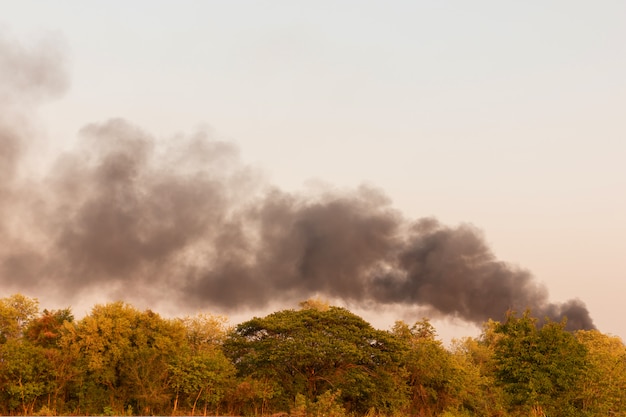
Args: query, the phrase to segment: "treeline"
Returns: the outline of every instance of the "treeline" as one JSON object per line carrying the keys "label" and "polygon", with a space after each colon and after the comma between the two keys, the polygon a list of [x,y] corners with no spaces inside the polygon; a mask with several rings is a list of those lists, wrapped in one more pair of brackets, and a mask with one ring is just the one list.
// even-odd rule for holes
{"label": "treeline", "polygon": [[284,310],[228,328],[225,317],[206,314],[168,320],[149,310],[141,311],[121,302],[95,306],[87,317],[76,321],[69,309],[40,311],[38,300],[17,294],[0,300],[0,414],[13,415],[222,415],[362,416],[626,416],[626,349],[621,339],[594,331],[567,332],[563,323],[548,322],[540,326],[530,313],[508,315],[504,322],[486,322],[481,337],[458,340],[446,349],[427,319],[411,324],[398,321],[391,331],[380,331],[349,311],[317,300],[303,301],[299,310]]}

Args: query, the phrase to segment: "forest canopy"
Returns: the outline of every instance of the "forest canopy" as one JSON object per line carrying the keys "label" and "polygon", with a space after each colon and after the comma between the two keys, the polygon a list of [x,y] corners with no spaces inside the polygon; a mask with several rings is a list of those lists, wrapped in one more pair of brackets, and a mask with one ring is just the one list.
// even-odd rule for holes
{"label": "forest canopy", "polygon": [[227,317],[203,312],[193,316],[166,318],[150,310],[140,311],[128,303],[116,302],[94,306],[89,314],[77,321],[70,309],[40,310],[39,300],[16,294],[0,299],[0,413],[7,415],[226,415],[355,416],[531,416],[564,415],[571,416],[626,415],[626,347],[619,338],[593,330],[568,331],[565,323],[535,318],[531,312],[510,312],[502,322],[486,321],[480,336],[455,340],[447,348],[438,338],[434,327],[427,318],[409,324],[398,320],[391,330],[379,330],[346,309],[317,300],[303,301],[298,309],[283,310],[229,327]]}

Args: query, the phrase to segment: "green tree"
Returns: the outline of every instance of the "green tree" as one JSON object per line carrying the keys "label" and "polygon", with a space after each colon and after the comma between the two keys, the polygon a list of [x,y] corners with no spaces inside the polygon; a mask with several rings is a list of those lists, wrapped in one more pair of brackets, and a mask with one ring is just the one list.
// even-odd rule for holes
{"label": "green tree", "polygon": [[0,346],[0,385],[2,389],[0,393],[4,400],[6,414],[12,414],[20,411],[23,415],[33,414],[38,400],[45,397],[50,391],[51,374],[52,370],[42,348],[20,340],[11,339]]}
{"label": "green tree", "polygon": [[76,381],[77,385],[78,407],[77,412],[84,413],[100,414],[107,407],[117,413],[123,414],[125,410],[126,393],[123,392],[124,385],[121,376],[121,368],[129,353],[131,346],[131,335],[134,318],[138,312],[129,305],[119,302],[105,305],[98,305],[94,306],[91,313],[76,323],[67,324],[61,343],[66,350],[71,352],[77,360],[76,366],[80,369],[80,380]]}
{"label": "green tree", "polygon": [[198,405],[202,405],[204,415],[209,411],[219,414],[219,406],[225,399],[226,394],[234,387],[235,369],[231,362],[225,357],[219,346],[196,350],[187,347],[180,349],[168,366],[169,372],[169,384],[175,395],[173,410],[176,414],[180,403],[191,410],[191,415],[195,415]]}
{"label": "green tree", "polygon": [[149,310],[142,312],[136,312],[131,324],[132,328],[129,337],[130,345],[126,355],[119,364],[119,371],[121,384],[126,395],[126,409],[129,405],[135,410],[142,415],[155,414],[163,414],[169,409],[171,396],[169,385],[168,365],[174,357],[178,355],[185,342],[185,329],[181,326],[179,321],[164,319],[159,315]]}
{"label": "green tree", "polygon": [[331,307],[327,309],[311,308],[307,304],[303,310],[284,310],[262,318],[255,318],[239,325],[224,343],[225,350],[236,366],[240,377],[251,377],[262,381],[267,379],[276,383],[280,390],[274,393],[269,405],[273,411],[287,410],[293,406],[297,394],[303,394],[308,401],[313,401],[328,390],[341,390],[341,398],[348,411],[363,412],[373,409],[384,411],[398,410],[406,398],[401,382],[402,376],[400,362],[402,344],[390,333],[376,330],[364,320],[343,308]]}
{"label": "green tree", "polygon": [[205,313],[199,313],[194,316],[186,316],[180,322],[185,330],[186,343],[180,347],[168,365],[169,373],[169,385],[174,394],[173,413],[177,413],[182,406],[194,416],[198,407],[202,406],[204,415],[209,411],[219,415],[220,408],[226,400],[226,396],[235,386],[235,369],[230,361],[224,354],[221,346],[226,337],[228,329],[227,325],[228,319],[224,316]]}
{"label": "green tree", "polygon": [[496,344],[494,354],[497,382],[503,387],[511,410],[516,412],[555,415],[566,415],[571,416],[582,415],[582,405],[577,401],[576,390],[585,371],[586,363],[586,348],[570,333],[565,330],[565,322],[559,323],[549,321],[538,329],[537,322],[527,310],[522,317],[518,317],[513,313],[509,314],[505,322],[496,326],[496,332],[501,335]]}

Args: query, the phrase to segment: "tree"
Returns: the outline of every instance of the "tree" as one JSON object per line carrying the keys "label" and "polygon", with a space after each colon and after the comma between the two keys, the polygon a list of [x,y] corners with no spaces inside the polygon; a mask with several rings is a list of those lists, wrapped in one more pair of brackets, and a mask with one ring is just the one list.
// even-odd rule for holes
{"label": "tree", "polygon": [[182,319],[181,323],[185,330],[186,344],[180,348],[168,365],[169,371],[169,384],[174,393],[174,399],[173,412],[176,413],[180,405],[186,406],[194,416],[198,405],[203,405],[205,416],[209,408],[217,414],[220,406],[224,401],[227,392],[232,389],[235,383],[235,370],[233,365],[225,356],[222,351],[221,346],[227,334],[227,320],[225,316],[203,313],[199,313],[194,316],[188,316]]}
{"label": "tree", "polygon": [[622,416],[626,415],[626,348],[620,338],[603,334],[596,330],[582,331],[577,331],[575,335],[578,341],[584,345],[588,352],[588,364],[577,390],[581,398],[583,409],[588,415],[601,415]]}
{"label": "tree", "polygon": [[123,391],[124,386],[120,371],[124,361],[128,358],[131,345],[132,324],[138,311],[124,303],[118,302],[104,305],[98,305],[94,306],[91,313],[78,322],[66,325],[66,330],[60,342],[67,351],[72,352],[74,357],[78,358],[76,365],[80,370],[80,375],[78,395],[78,412],[102,413],[105,407],[121,414],[125,411],[125,404],[127,397]]}
{"label": "tree", "polygon": [[178,321],[165,319],[150,310],[142,312],[136,312],[131,325],[131,331],[129,336],[130,346],[125,357],[119,364],[119,370],[121,385],[126,396],[126,409],[129,405],[143,415],[164,413],[169,407],[171,396],[169,385],[169,364],[185,346],[185,330]]}
{"label": "tree", "polygon": [[5,343],[7,340],[20,338],[28,325],[37,315],[39,311],[39,303],[37,299],[27,297],[18,293],[5,298],[0,299],[0,343]]}
{"label": "tree", "polygon": [[67,385],[76,375],[75,369],[72,365],[73,359],[67,351],[62,350],[58,344],[64,330],[64,324],[73,322],[74,318],[69,308],[66,309],[49,311],[50,310],[44,309],[43,313],[30,321],[24,333],[24,340],[40,349],[50,367],[49,374],[50,378],[49,385],[48,400],[44,406],[52,412],[56,412],[59,406],[62,406],[63,400],[67,393]]}
{"label": "tree", "polygon": [[407,345],[406,353],[403,360],[407,373],[407,381],[411,394],[410,413],[431,416],[440,415],[445,409],[460,409],[465,407],[475,409],[471,405],[475,401],[476,392],[464,394],[470,388],[465,385],[477,382],[470,377],[479,378],[475,369],[460,355],[454,355],[443,347],[442,343],[438,340],[436,331],[428,319],[424,319],[411,326],[401,321],[396,322],[393,328],[393,333]]}
{"label": "tree", "polygon": [[548,321],[541,328],[537,328],[537,320],[531,316],[527,310],[521,318],[512,313],[508,315],[506,321],[496,327],[496,332],[501,335],[496,344],[494,355],[496,366],[496,381],[503,387],[511,410],[526,413],[573,416],[582,414],[582,405],[576,399],[576,391],[586,366],[586,349],[571,333],[565,330],[565,321],[560,323]]}
{"label": "tree", "polygon": [[4,388],[0,391],[8,410],[10,414],[20,410],[24,415],[33,414],[37,400],[50,392],[50,385],[52,369],[45,356],[42,348],[20,340],[11,339],[0,346],[0,385]]}
{"label": "tree", "polygon": [[24,336],[33,344],[46,348],[52,348],[57,347],[57,343],[61,335],[64,323],[67,322],[73,322],[74,317],[69,308],[65,309],[49,311],[46,308],[41,315],[30,320]]}
{"label": "tree", "polygon": [[225,398],[226,394],[234,385],[235,370],[233,365],[224,355],[218,346],[197,350],[184,347],[173,357],[168,366],[169,372],[168,382],[175,394],[173,412],[176,413],[181,403],[191,410],[191,415],[195,415],[198,404],[204,406],[204,416],[210,408],[217,416],[219,406]]}
{"label": "tree", "polygon": [[[485,327],[486,331],[477,339],[470,337],[466,337],[452,342],[451,351],[461,375],[459,386],[455,395],[457,404],[454,408],[462,416],[464,412],[472,416],[493,416],[502,415],[505,409],[502,389],[495,382],[493,361],[494,347],[487,333],[492,325],[488,323]],[[456,415],[453,411],[452,415]]]}
{"label": "tree", "polygon": [[186,346],[185,330],[180,321],[163,319],[157,314],[149,310],[141,312],[129,305],[121,302],[95,306],[90,314],[76,324],[66,324],[66,329],[61,342],[65,349],[79,359],[76,365],[81,369],[79,385],[79,409],[93,414],[100,413],[106,408],[120,414],[127,412],[129,407],[144,414],[164,412],[169,407],[170,395],[168,380],[168,365],[181,347]]}
{"label": "tree", "polygon": [[284,310],[262,318],[255,318],[239,325],[224,343],[225,351],[235,364],[240,377],[250,377],[261,381],[266,380],[275,381],[280,389],[274,394],[269,404],[274,411],[283,411],[292,407],[297,394],[302,394],[309,401],[313,401],[325,392],[340,390],[343,403],[348,411],[365,412],[372,408],[382,411],[396,410],[403,404],[406,397],[400,381],[401,369],[400,365],[401,343],[391,334],[373,329],[367,322],[345,309],[337,307],[325,309],[311,308],[306,304],[302,310]]}
{"label": "tree", "polygon": [[186,332],[188,342],[194,350],[200,350],[213,347],[222,344],[226,337],[229,329],[227,325],[228,321],[227,317],[220,315],[216,315],[205,313],[199,313],[194,316],[187,316],[181,320]]}

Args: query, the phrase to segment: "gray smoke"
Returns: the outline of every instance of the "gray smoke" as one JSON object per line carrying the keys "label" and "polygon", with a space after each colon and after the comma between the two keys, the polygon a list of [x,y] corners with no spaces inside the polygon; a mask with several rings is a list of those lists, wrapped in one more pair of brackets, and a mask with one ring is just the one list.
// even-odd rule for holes
{"label": "gray smoke", "polygon": [[60,156],[45,178],[36,181],[18,173],[29,137],[25,122],[39,100],[62,89],[66,80],[55,56],[23,50],[20,46],[0,40],[1,113],[20,116],[0,119],[0,281],[5,288],[47,288],[68,300],[98,290],[116,296],[132,294],[152,302],[168,301],[194,307],[219,307],[225,311],[264,307],[278,299],[301,300],[317,293],[363,305],[376,304],[425,305],[443,314],[478,323],[490,318],[501,319],[506,311],[530,308],[536,315],[557,320],[567,315],[569,328],[593,329],[593,323],[583,303],[577,300],[558,304],[550,303],[546,288],[535,280],[529,272],[495,259],[478,230],[468,224],[450,228],[432,219],[408,220],[392,207],[382,192],[365,187],[345,192],[330,191],[314,194],[287,193],[266,184],[255,170],[241,163],[237,148],[202,131],[158,142],[151,134],[119,118],[82,128],[76,149]]}

